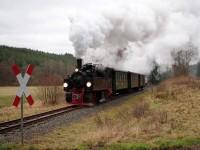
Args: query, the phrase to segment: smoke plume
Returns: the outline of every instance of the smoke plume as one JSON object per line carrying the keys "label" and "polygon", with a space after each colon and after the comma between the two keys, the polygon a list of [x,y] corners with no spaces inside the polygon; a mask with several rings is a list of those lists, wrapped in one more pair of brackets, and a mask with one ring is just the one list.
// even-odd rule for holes
{"label": "smoke plume", "polygon": [[124,70],[128,70],[137,72],[146,73],[150,70],[150,62],[155,59],[159,64],[164,65],[172,63],[170,54],[172,50],[181,47],[190,43],[199,49],[200,45],[200,0],[189,1],[191,0],[147,0],[133,0],[129,1],[127,0],[126,3],[123,1],[113,1],[114,4],[108,6],[89,13],[78,14],[70,18],[71,23],[70,38],[74,47],[77,57],[82,57],[86,63],[87,62],[101,63],[104,65]]}

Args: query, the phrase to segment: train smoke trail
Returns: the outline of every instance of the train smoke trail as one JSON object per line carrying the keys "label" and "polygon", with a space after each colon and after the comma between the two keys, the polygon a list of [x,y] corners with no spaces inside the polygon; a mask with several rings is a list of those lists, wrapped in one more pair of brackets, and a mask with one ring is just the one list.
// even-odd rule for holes
{"label": "train smoke trail", "polygon": [[189,0],[176,0],[178,1],[170,0],[151,0],[147,1],[143,0],[132,0],[125,2],[119,1],[115,4],[106,8],[103,8],[95,12],[80,14],[74,17],[71,17],[71,26],[70,39],[75,49],[76,56],[84,58],[86,61],[90,61],[125,70],[130,70],[144,73],[149,71],[149,61],[154,59],[161,64],[170,64],[171,60],[170,53],[173,49],[181,47],[190,43],[199,48],[200,46],[200,1],[196,0],[191,1]]}

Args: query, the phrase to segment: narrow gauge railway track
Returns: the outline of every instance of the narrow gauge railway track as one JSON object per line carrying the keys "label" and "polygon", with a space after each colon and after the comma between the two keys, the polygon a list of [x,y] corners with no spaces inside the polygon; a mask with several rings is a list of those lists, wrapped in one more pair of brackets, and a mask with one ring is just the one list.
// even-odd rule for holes
{"label": "narrow gauge railway track", "polygon": [[[65,107],[50,111],[34,115],[25,117],[23,118],[24,122],[24,127],[32,125],[46,120],[50,118],[52,118],[61,115],[65,113],[71,112],[78,109],[82,108],[86,106],[87,108],[87,105],[81,106],[72,105],[70,106]],[[18,119],[9,121],[1,123],[0,124],[0,134],[6,133],[16,129],[20,129],[21,124],[21,119]],[[141,90],[143,91],[138,91],[134,93],[127,93],[113,96],[110,100],[105,103],[108,103],[112,102],[111,101],[119,99],[130,95],[135,96],[144,92],[146,90]]]}
{"label": "narrow gauge railway track", "polygon": [[[65,113],[71,112],[75,110],[82,108],[74,105],[71,106],[69,106],[65,107],[50,111],[34,115],[25,117],[23,118],[24,122],[24,127],[29,126],[48,119],[51,118],[58,116]],[[6,122],[0,123],[0,134],[4,133],[9,132],[15,129],[20,129],[21,121],[21,119],[17,119],[15,120],[8,121]]]}

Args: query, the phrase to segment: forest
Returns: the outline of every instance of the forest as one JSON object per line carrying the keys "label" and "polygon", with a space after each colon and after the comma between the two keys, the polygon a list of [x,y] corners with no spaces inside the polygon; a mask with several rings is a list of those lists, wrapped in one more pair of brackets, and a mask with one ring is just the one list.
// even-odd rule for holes
{"label": "forest", "polygon": [[15,63],[20,66],[22,72],[24,72],[25,71],[28,64],[33,64],[34,68],[33,75],[30,82],[31,85],[57,85],[62,83],[65,76],[73,71],[76,63],[75,57],[71,54],[66,53],[66,54],[61,55],[43,52],[36,50],[29,49],[25,48],[19,48],[6,46],[2,45],[4,46],[0,46],[0,86],[8,86],[17,85],[17,83],[15,77],[12,72],[12,65]]}

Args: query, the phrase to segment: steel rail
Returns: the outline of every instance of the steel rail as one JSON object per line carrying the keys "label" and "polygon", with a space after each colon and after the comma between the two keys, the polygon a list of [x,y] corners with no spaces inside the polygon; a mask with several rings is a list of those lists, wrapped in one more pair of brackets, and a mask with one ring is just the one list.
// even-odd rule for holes
{"label": "steel rail", "polygon": [[[71,105],[73,106],[69,106],[46,112],[30,116],[24,117],[24,124],[25,128],[27,126],[33,125],[33,124],[47,120],[47,119],[55,117],[65,113],[71,112],[75,110],[82,108],[75,105]],[[11,131],[14,129],[19,129],[20,127],[21,119],[18,119],[9,121],[1,123],[0,124],[0,134]]]}

